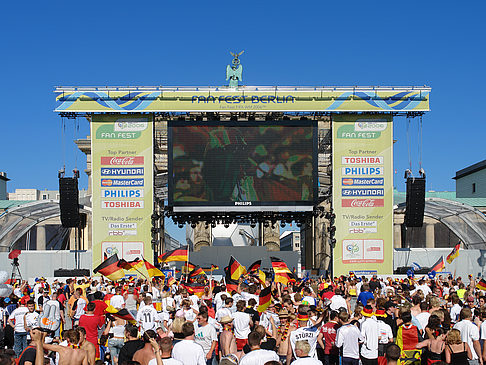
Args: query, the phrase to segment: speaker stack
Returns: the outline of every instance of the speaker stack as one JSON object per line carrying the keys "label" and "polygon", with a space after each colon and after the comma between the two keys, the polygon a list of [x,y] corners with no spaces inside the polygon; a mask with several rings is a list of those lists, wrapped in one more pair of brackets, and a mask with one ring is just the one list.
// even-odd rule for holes
{"label": "speaker stack", "polygon": [[62,226],[68,228],[79,227],[80,225],[79,203],[78,180],[76,177],[60,177],[59,180],[60,206],[60,213]]}
{"label": "speaker stack", "polygon": [[406,184],[406,209],[404,222],[406,227],[422,227],[423,223],[424,216],[425,200],[425,177],[415,178],[411,177],[407,177]]}

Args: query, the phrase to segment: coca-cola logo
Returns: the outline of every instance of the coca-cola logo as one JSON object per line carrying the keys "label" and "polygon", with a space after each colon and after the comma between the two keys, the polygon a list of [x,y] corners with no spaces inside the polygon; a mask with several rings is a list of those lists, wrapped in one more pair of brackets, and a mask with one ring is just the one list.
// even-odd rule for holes
{"label": "coca-cola logo", "polygon": [[107,165],[114,166],[112,165],[121,166],[126,166],[143,165],[144,163],[144,156],[120,156],[118,157],[101,157],[101,165]]}
{"label": "coca-cola logo", "polygon": [[343,199],[342,202],[342,207],[364,208],[371,207],[384,207],[384,199]]}

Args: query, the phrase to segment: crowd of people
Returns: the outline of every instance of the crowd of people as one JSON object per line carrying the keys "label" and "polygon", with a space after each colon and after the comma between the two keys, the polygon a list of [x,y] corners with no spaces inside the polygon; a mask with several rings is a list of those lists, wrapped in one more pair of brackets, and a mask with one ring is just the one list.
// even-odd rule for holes
{"label": "crowd of people", "polygon": [[[331,279],[319,278],[294,281],[285,285],[267,280],[264,284],[251,277],[241,278],[237,287],[227,287],[224,281],[208,283],[202,293],[191,293],[181,280],[169,285],[167,280],[152,279],[122,280],[115,283],[102,278],[69,279],[64,282],[56,280],[50,283],[40,277],[32,287],[25,282],[18,283],[10,297],[0,298],[0,365],[247,365],[364,364],[482,364],[486,359],[486,298],[471,275],[468,279],[448,277],[404,279],[356,277],[352,274]],[[262,296],[262,290],[271,287],[270,296]],[[45,322],[55,330],[46,330]]]}

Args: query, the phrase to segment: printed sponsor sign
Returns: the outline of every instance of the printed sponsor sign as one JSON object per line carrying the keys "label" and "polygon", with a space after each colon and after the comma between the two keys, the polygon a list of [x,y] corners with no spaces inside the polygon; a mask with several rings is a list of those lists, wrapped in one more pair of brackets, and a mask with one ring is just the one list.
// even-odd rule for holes
{"label": "printed sponsor sign", "polygon": [[102,198],[142,198],[144,195],[144,190],[142,189],[103,189],[102,188],[101,193]]}
{"label": "printed sponsor sign", "polygon": [[144,179],[142,178],[128,179],[113,179],[103,178],[105,179],[101,179],[101,186],[104,187],[127,187],[131,186],[136,187],[140,187],[144,186]]}
{"label": "printed sponsor sign", "polygon": [[137,223],[108,223],[108,228],[110,229],[114,229],[118,230],[123,229],[137,229]]}
{"label": "printed sponsor sign", "polygon": [[342,178],[342,185],[345,186],[379,186],[384,185],[384,178]]}
{"label": "printed sponsor sign", "polygon": [[136,201],[101,201],[101,208],[105,209],[108,208],[120,209],[121,208],[139,209],[144,208],[144,201],[142,200],[138,200]]}
{"label": "printed sponsor sign", "polygon": [[101,168],[101,176],[127,176],[140,175],[144,175],[144,170],[143,166],[138,168]]}
{"label": "printed sponsor sign", "polygon": [[393,124],[391,115],[361,115],[341,114],[333,117],[332,127],[333,135],[333,206],[336,217],[335,221],[336,231],[335,235],[336,243],[333,254],[334,275],[346,274],[351,271],[368,272],[375,271],[379,274],[393,274]]}
{"label": "printed sponsor sign", "polygon": [[101,165],[111,165],[124,166],[143,165],[144,163],[144,156],[118,156],[120,157],[112,156],[114,157],[106,156],[102,156],[101,159]]}
{"label": "printed sponsor sign", "polygon": [[367,208],[380,207],[384,207],[384,199],[342,199],[342,207],[359,208]]}
{"label": "printed sponsor sign", "polygon": [[115,254],[117,254],[119,258],[123,258],[127,261],[131,261],[143,257],[147,257],[144,249],[145,247],[144,242],[140,242],[108,241],[103,241],[100,245],[102,257],[109,257]]}
{"label": "printed sponsor sign", "polygon": [[111,230],[107,233],[111,236],[133,236],[137,235],[137,231],[135,230]]}
{"label": "printed sponsor sign", "polygon": [[383,175],[384,171],[384,167],[342,167],[342,175],[346,176],[359,175]]}
{"label": "printed sponsor sign", "polygon": [[345,165],[381,165],[385,162],[383,156],[367,156],[363,157],[359,156],[343,156],[342,159],[342,164]]}
{"label": "printed sponsor sign", "polygon": [[376,189],[342,189],[342,195],[345,196],[383,196],[384,194],[384,189],[374,188]]}

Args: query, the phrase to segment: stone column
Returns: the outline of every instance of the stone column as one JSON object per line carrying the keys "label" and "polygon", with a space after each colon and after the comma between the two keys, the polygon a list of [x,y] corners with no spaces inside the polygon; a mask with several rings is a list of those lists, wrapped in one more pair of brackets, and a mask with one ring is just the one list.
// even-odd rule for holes
{"label": "stone column", "polygon": [[432,222],[427,222],[425,225],[425,233],[426,239],[425,245],[426,243],[426,248],[434,248],[435,246],[435,224]]}
{"label": "stone column", "polygon": [[267,227],[264,226],[263,231],[263,239],[264,237],[263,243],[265,247],[266,247],[268,251],[280,251],[280,231],[278,222],[274,225],[273,229],[271,224]]}
{"label": "stone column", "polygon": [[36,225],[36,237],[37,235],[36,242],[36,249],[39,250],[46,250],[46,229],[45,225],[41,224],[37,224],[39,225]]}
{"label": "stone column", "polygon": [[199,222],[194,229],[194,251],[198,251],[203,247],[211,246],[211,229],[210,227],[206,228],[206,226],[205,222]]}

